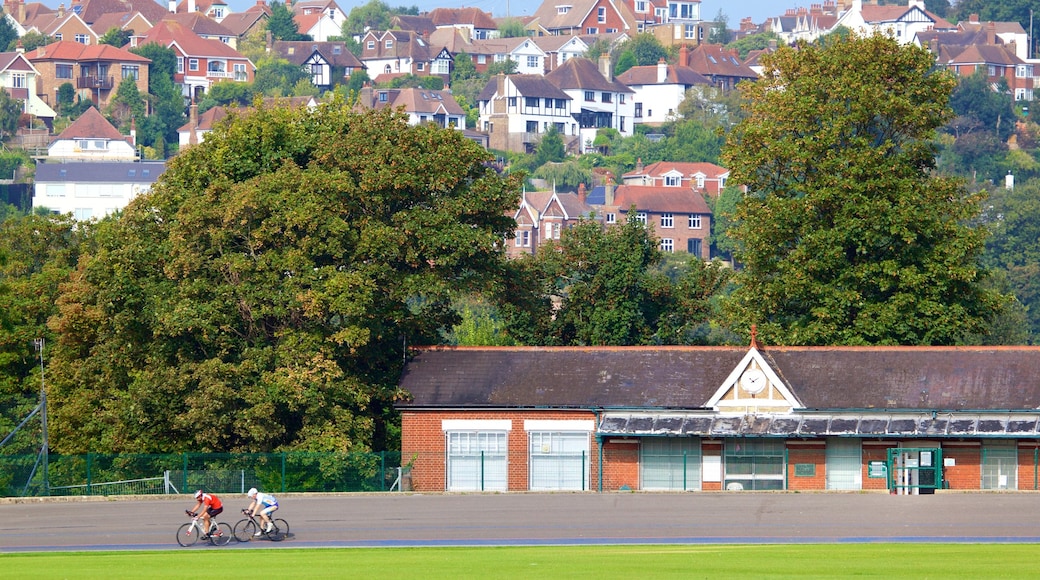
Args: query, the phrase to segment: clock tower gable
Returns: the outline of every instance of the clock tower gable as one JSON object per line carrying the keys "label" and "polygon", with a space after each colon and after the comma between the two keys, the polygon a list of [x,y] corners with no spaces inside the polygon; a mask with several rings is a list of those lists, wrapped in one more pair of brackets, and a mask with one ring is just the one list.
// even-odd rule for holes
{"label": "clock tower gable", "polygon": [[725,414],[778,414],[788,413],[803,406],[757,348],[753,345],[707,402],[706,406]]}

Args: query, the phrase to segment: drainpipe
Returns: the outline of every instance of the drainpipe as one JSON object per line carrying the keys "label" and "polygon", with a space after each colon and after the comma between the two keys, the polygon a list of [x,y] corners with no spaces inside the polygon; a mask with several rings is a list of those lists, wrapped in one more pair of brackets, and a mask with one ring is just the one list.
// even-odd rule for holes
{"label": "drainpipe", "polygon": [[598,431],[598,426],[600,423],[600,417],[601,411],[596,409],[595,414],[595,420],[597,428],[597,432],[596,437],[598,453],[598,492],[603,493],[603,437]]}

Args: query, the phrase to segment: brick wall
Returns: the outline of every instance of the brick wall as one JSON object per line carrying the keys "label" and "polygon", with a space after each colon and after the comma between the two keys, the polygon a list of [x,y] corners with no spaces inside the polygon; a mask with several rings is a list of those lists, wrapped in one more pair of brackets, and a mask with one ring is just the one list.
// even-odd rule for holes
{"label": "brick wall", "polygon": [[981,486],[981,446],[976,442],[951,442],[942,445],[944,459],[952,459],[956,465],[944,467],[944,474],[950,489],[960,490],[971,489],[978,490]]}
{"label": "brick wall", "polygon": [[[641,488],[639,463],[640,451],[639,439],[630,439],[623,443],[618,440],[612,441],[608,439],[604,444],[603,451],[604,470],[603,475],[603,491],[615,491],[624,488],[632,490],[637,490]],[[591,489],[598,489],[598,481],[593,480],[591,484]]]}
{"label": "brick wall", "polygon": [[[815,441],[808,444],[788,445],[788,459],[787,472],[788,490],[826,490],[826,443],[822,441]],[[813,464],[813,474],[809,476],[797,476],[796,471],[797,464]]]}

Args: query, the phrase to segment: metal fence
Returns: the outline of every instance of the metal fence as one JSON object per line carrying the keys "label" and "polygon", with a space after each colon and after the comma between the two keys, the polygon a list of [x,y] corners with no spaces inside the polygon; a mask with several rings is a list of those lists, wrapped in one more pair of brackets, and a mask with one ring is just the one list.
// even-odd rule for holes
{"label": "metal fence", "polygon": [[33,470],[37,455],[0,455],[0,496],[101,495],[187,493],[199,488],[216,493],[243,493],[251,487],[277,492],[335,492],[390,491],[399,477],[400,452],[348,453],[285,452],[241,454],[223,453],[50,455],[46,482],[40,469]]}

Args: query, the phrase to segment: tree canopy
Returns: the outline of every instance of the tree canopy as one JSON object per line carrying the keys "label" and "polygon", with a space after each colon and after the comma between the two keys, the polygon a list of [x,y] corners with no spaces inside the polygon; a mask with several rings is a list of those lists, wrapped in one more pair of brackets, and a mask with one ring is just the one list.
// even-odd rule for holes
{"label": "tree canopy", "polygon": [[458,295],[491,286],[502,267],[501,241],[515,226],[506,213],[518,204],[519,180],[501,177],[486,165],[490,154],[457,131],[407,124],[407,116],[391,110],[357,112],[343,99],[310,110],[277,106],[231,115],[201,142],[172,159],[151,193],[134,199],[118,221],[100,224],[91,258],[82,261],[58,302],[59,313],[50,324],[61,339],[51,358],[52,443],[59,452],[215,450],[261,451],[292,449],[345,451],[394,448],[391,403],[401,395],[395,387],[407,345],[434,343],[439,332],[460,321],[451,304]]}
{"label": "tree canopy", "polygon": [[979,330],[1000,306],[1000,296],[981,287],[985,272],[977,266],[986,232],[968,225],[979,213],[979,195],[967,192],[958,179],[934,175],[936,130],[952,116],[947,102],[956,83],[951,74],[934,70],[934,57],[924,49],[901,45],[889,36],[835,37],[823,47],[804,44],[763,57],[764,73],[758,81],[741,85],[749,115],[733,130],[722,155],[734,183],[746,184],[750,191],[736,209],[733,236],[739,244],[738,260],[745,266],[728,304],[737,325],[745,330],[757,323],[763,338],[774,344],[952,344]]}

